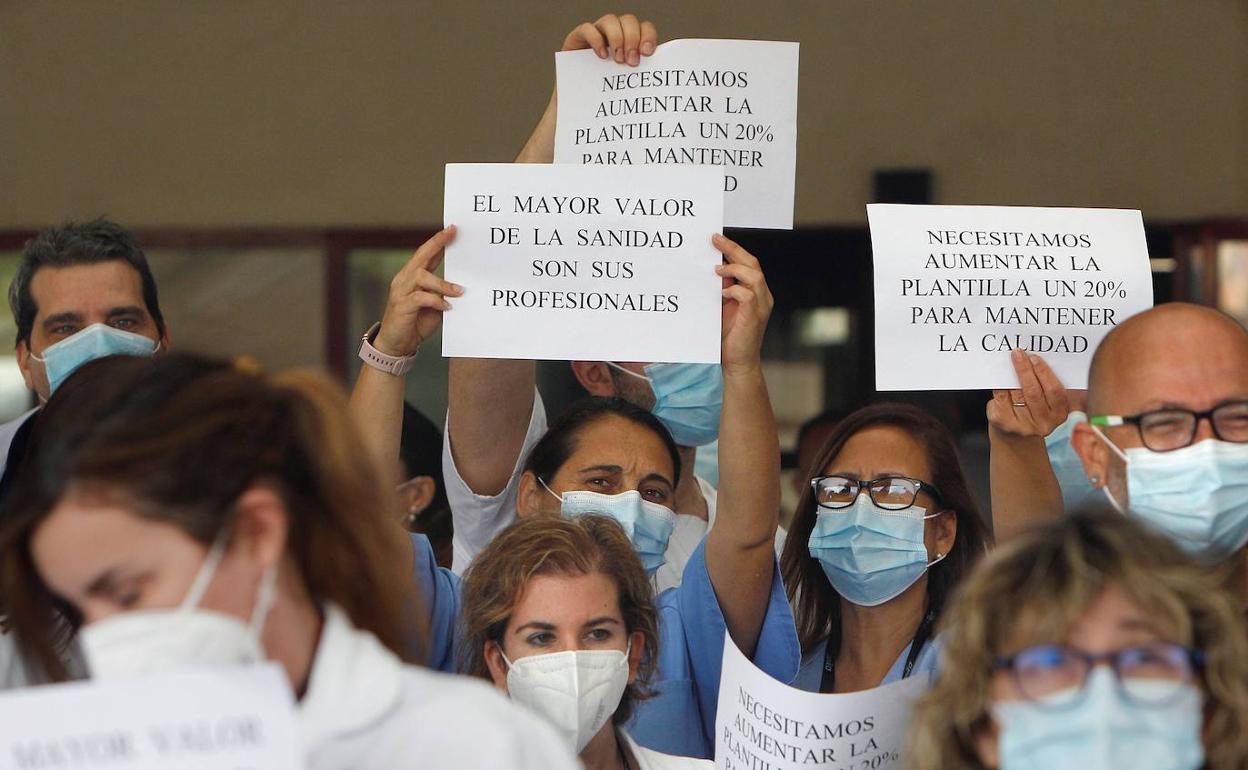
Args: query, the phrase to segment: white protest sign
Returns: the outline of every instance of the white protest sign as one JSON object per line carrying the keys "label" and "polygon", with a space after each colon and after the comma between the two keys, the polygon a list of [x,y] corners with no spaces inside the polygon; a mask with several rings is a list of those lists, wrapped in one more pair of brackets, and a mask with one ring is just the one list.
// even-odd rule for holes
{"label": "white protest sign", "polygon": [[1151,273],[1141,214],[1134,210],[974,206],[922,206],[875,204],[867,206],[874,257],[876,382],[877,390],[1006,389],[1019,386],[1008,352],[1017,347],[1042,356],[1067,388],[1086,389],[1090,359],[1101,339],[1126,318],[1153,306]]}
{"label": "white protest sign", "polygon": [[705,167],[599,167],[575,165],[449,164],[446,169],[445,223],[457,225],[457,235],[446,251],[445,278],[465,288],[444,320],[443,355],[456,357],[715,363],[720,360],[721,280],[714,269],[722,261],[710,238],[722,228],[723,200],[718,171]]}
{"label": "white protest sign", "polygon": [[789,42],[690,39],[665,42],[635,68],[601,59],[591,50],[556,53],[558,103],[555,162],[619,165],[712,165],[722,170],[725,195],[725,226],[792,229],[797,126],[798,44]]}
{"label": "white protest sign", "polygon": [[928,676],[916,676],[872,690],[843,694],[820,694],[799,690],[778,682],[755,667],[728,638],[725,642],[716,727],[715,767],[719,770],[791,770],[824,767],[842,769],[890,770],[903,767],[902,757],[913,703],[929,684]]}
{"label": "white protest sign", "polygon": [[297,770],[304,767],[290,685],[283,670],[275,663],[261,666],[198,669],[113,683],[76,682],[9,691],[0,696],[0,770],[93,770]]}

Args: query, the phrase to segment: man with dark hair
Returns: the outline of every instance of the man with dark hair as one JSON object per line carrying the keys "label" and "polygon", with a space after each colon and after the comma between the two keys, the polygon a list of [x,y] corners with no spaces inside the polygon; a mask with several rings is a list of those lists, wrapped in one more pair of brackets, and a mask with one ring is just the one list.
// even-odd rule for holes
{"label": "man with dark hair", "polygon": [[[158,302],[156,285],[145,256],[131,233],[115,223],[102,219],[81,223],[71,222],[41,231],[25,245],[21,263],[9,289],[9,301],[17,328],[16,355],[26,385],[43,403],[66,377],[87,361],[114,354],[148,355],[169,346],[168,332]],[[0,427],[0,459],[20,457],[34,410]],[[0,489],[7,485],[10,463],[6,462]]]}

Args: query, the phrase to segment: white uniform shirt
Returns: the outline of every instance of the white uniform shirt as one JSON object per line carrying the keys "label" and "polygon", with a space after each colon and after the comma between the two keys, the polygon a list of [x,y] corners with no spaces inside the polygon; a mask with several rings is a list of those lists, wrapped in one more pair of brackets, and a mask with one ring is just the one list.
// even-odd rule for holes
{"label": "white uniform shirt", "polygon": [[[544,404],[536,390],[530,421],[520,452],[506,486],[497,496],[478,495],[469,488],[458,472],[451,450],[451,435],[448,421],[443,434],[443,476],[454,525],[452,570],[461,576],[478,554],[504,529],[516,520],[519,485],[524,462],[531,450],[546,432],[548,424]],[[677,512],[676,525],[665,553],[666,561],[655,574],[656,593],[679,585],[687,562],[714,522],[717,509],[717,490],[704,479],[695,477],[706,503],[708,519]],[[776,553],[782,553],[786,532],[779,527],[776,536]]]}
{"label": "white uniform shirt", "polygon": [[617,738],[621,738],[637,762],[639,770],[711,770],[715,767],[713,760],[677,756],[654,751],[638,745],[626,732],[621,730],[617,734]]}
{"label": "white uniform shirt", "polygon": [[547,724],[482,681],[434,672],[405,664],[370,634],[354,628],[342,610],[332,606],[326,608],[325,622],[312,667],[307,691],[298,708],[308,770],[403,770],[407,768],[472,768],[495,767],[570,770],[580,767],[570,749]]}

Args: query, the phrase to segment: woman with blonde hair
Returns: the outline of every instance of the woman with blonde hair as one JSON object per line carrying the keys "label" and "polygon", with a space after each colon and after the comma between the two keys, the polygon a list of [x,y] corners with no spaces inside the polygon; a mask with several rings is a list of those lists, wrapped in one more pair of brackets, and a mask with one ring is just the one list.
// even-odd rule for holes
{"label": "woman with blonde hair", "polygon": [[1027,532],[994,551],[964,583],[945,616],[943,665],[933,687],[916,706],[908,757],[913,770],[1060,768],[1130,768],[1134,770],[1231,770],[1248,767],[1248,644],[1236,601],[1219,586],[1219,576],[1194,564],[1171,543],[1121,515],[1080,513]]}
{"label": "woman with blonde hair", "polygon": [[463,672],[489,680],[511,698],[543,714],[565,734],[588,770],[710,768],[711,761],[668,755],[639,746],[624,728],[632,714],[634,704],[650,695],[659,656],[659,618],[649,577],[624,530],[615,520],[604,516],[587,515],[572,519],[540,517],[521,521],[494,539],[468,571],[462,588]]}

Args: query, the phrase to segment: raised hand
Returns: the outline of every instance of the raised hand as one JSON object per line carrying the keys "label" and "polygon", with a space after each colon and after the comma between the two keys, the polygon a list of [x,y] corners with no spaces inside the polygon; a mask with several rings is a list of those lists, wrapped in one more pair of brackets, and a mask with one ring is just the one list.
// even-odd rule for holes
{"label": "raised hand", "polygon": [[441,325],[444,312],[450,310],[451,305],[445,298],[462,296],[463,288],[439,278],[435,273],[441,262],[446,245],[453,240],[456,230],[451,226],[435,234],[416,250],[410,260],[392,279],[385,313],[373,345],[384,354],[395,356],[407,356],[415,353],[423,341],[429,338]]}
{"label": "raised hand", "polygon": [[757,258],[733,241],[717,233],[712,239],[715,247],[724,255],[725,263],[715,269],[723,280],[721,363],[726,373],[735,368],[759,366],[762,340],[774,301]]}

